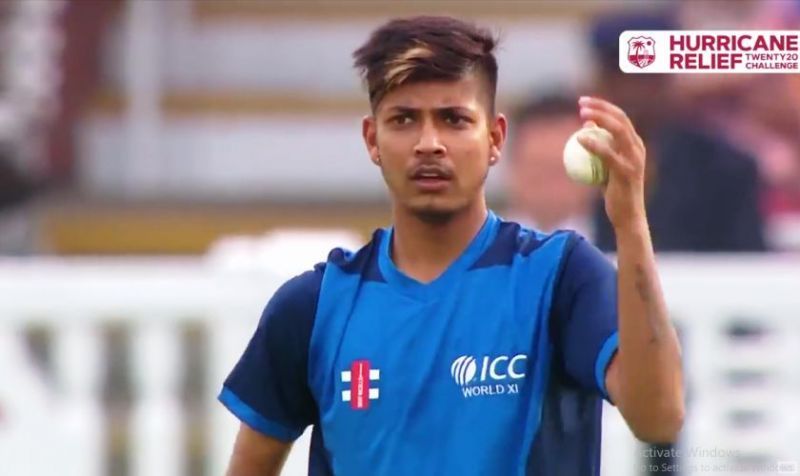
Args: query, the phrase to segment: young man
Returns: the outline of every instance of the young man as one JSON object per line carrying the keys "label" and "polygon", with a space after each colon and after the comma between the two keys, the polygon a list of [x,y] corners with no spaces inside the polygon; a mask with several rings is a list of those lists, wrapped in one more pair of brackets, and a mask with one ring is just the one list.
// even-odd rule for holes
{"label": "young man", "polygon": [[597,98],[580,98],[580,117],[610,130],[614,137],[614,148],[585,140],[584,145],[602,156],[611,170],[605,194],[606,208],[617,233],[619,271],[577,234],[567,231],[544,235],[502,220],[487,209],[483,186],[490,167],[499,162],[508,124],[504,116],[493,111],[498,68],[493,53],[496,41],[487,32],[451,18],[425,17],[391,21],[377,30],[354,55],[368,87],[372,114],[364,119],[362,132],[371,161],[381,170],[392,198],[393,227],[376,231],[370,243],[356,253],[333,249],[326,263],[285,283],[270,300],[250,344],[224,385],[220,399],[242,422],[228,473],[233,476],[278,474],[291,443],[309,424],[314,426],[310,459],[311,475],[599,475],[601,397],[615,402],[639,439],[672,441],[681,427],[683,415],[680,352],[659,285],[643,202],[644,149],[629,120],[618,107]]}

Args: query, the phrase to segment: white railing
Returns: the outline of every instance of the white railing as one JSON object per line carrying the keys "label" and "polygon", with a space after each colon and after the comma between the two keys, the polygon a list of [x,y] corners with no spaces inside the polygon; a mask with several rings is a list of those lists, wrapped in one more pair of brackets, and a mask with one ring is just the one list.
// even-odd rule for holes
{"label": "white railing", "polygon": [[234,428],[212,401],[215,393],[255,326],[265,301],[279,283],[277,277],[265,273],[257,274],[216,271],[198,261],[106,261],[35,260],[4,262],[0,268],[0,314],[3,320],[1,329],[6,341],[19,340],[25,327],[36,325],[52,329],[56,399],[42,408],[27,408],[27,391],[41,396],[39,400],[48,401],[41,388],[8,386],[18,378],[14,368],[3,369],[5,390],[0,395],[0,401],[20,399],[22,409],[33,414],[48,413],[52,422],[40,428],[29,426],[21,431],[35,441],[39,432],[54,432],[53,452],[59,458],[47,458],[59,466],[58,473],[88,476],[106,474],[105,443],[108,437],[104,426],[101,387],[108,351],[104,346],[102,325],[112,322],[122,323],[130,329],[130,369],[133,377],[134,403],[131,413],[129,444],[133,474],[166,475],[180,474],[185,464],[183,422],[178,387],[182,374],[180,325],[191,322],[202,323],[208,342],[207,376],[208,386],[209,425],[207,447],[221,449],[210,452],[209,474],[222,474],[225,446],[229,446]]}
{"label": "white railing", "polygon": [[[40,259],[0,260],[0,474],[13,476],[53,474],[91,476],[110,474],[109,450],[123,433],[130,475],[186,475],[191,448],[201,447],[202,463],[191,468],[209,475],[223,474],[238,423],[214,401],[218,388],[248,341],[267,298],[286,277],[255,268],[227,268],[202,259]],[[800,393],[800,263],[799,257],[719,257],[662,258],[660,268],[671,311],[682,332],[689,380],[690,411],[683,440],[681,464],[687,474],[708,474],[703,465],[715,465],[717,475],[744,472],[746,465],[795,464],[800,458],[800,420],[795,409]],[[103,329],[109,325],[124,326],[128,340],[127,350],[133,397],[124,431],[112,426],[103,392],[110,350]],[[183,350],[182,331],[189,324],[204,334],[205,421],[186,421],[180,385],[188,364]],[[614,410],[606,414],[604,475],[624,476],[638,474],[644,447],[637,445]],[[49,331],[51,373],[32,365],[24,341],[25,332],[33,327]],[[304,475],[306,439],[292,456],[285,474]]]}

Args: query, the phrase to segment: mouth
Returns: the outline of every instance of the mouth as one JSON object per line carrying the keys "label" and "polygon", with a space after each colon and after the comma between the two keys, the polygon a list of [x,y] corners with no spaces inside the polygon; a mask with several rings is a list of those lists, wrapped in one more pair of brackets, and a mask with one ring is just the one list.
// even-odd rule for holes
{"label": "mouth", "polygon": [[420,166],[413,171],[410,178],[421,191],[439,191],[445,189],[452,180],[452,173],[442,167],[436,166]]}
{"label": "mouth", "polygon": [[436,191],[444,189],[449,185],[453,178],[453,174],[448,170],[442,167],[435,165],[423,165],[414,169],[411,174],[411,180],[421,189],[425,191]]}

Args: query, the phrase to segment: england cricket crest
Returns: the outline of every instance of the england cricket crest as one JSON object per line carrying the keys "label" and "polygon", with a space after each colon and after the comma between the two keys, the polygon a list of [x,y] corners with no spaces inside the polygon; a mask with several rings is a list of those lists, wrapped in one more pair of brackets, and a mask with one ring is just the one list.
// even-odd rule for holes
{"label": "england cricket crest", "polygon": [[655,40],[650,37],[639,36],[628,39],[628,59],[631,64],[639,68],[644,68],[655,62]]}

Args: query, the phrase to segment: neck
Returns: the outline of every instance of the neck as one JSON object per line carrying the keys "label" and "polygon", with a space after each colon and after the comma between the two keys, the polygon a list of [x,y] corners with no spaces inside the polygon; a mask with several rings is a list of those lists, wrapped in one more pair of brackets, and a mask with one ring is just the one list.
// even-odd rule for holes
{"label": "neck", "polygon": [[480,230],[486,219],[488,212],[485,199],[481,198],[475,205],[455,214],[447,220],[435,223],[423,220],[414,214],[395,205],[393,212],[394,232],[391,253],[395,265],[405,274],[421,282],[430,282],[443,273],[464,251]]}

